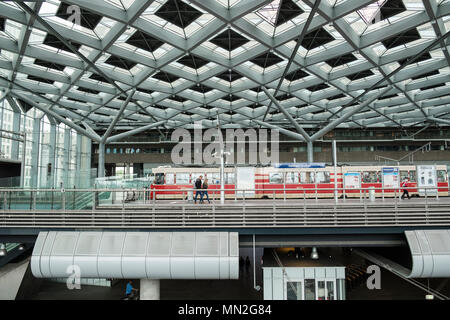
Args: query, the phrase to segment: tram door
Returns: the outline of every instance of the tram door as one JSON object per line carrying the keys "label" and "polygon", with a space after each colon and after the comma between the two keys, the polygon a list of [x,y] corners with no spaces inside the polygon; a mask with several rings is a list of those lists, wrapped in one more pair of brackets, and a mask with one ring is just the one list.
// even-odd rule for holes
{"label": "tram door", "polygon": [[237,167],[236,170],[236,180],[237,196],[239,197],[243,197],[244,195],[244,191],[242,190],[245,190],[245,197],[253,198],[255,195],[255,175],[254,168],[252,167]]}

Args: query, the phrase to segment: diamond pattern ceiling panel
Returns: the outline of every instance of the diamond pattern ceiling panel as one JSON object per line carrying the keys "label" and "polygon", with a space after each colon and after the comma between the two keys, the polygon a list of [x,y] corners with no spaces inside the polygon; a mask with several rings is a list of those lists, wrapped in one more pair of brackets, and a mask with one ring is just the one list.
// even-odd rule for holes
{"label": "diamond pattern ceiling panel", "polygon": [[[72,114],[78,123],[81,119],[100,132],[110,124],[104,119],[116,116],[118,105],[133,90],[137,90],[116,126],[132,128],[164,120],[166,129],[182,127],[192,128],[194,120],[205,120],[205,126],[215,127],[218,115],[223,126],[256,126],[254,119],[295,131],[295,125],[285,116],[286,111],[303,126],[314,132],[370,98],[374,101],[338,125],[343,128],[417,126],[430,121],[430,117],[445,117],[450,107],[450,60],[449,45],[450,2],[421,0],[322,0],[316,9],[313,0],[231,0],[106,0],[86,1],[52,0],[41,4],[29,1],[0,1],[0,91],[11,90],[13,97],[34,102],[58,112],[70,105],[70,113],[60,113],[65,117]],[[74,5],[81,11],[80,27],[72,21]],[[266,93],[266,88],[280,104],[275,106]],[[303,31],[309,17],[311,22],[307,30]],[[71,44],[77,52],[69,49],[67,43]],[[29,26],[30,16],[36,20]]]}

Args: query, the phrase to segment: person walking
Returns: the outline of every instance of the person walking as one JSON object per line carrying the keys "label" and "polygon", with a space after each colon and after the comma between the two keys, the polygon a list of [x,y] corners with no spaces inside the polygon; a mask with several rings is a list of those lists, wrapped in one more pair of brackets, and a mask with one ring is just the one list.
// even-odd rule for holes
{"label": "person walking", "polygon": [[409,200],[410,198],[410,196],[408,190],[407,191],[408,185],[408,178],[405,178],[401,184],[402,189],[403,193],[401,197],[401,199],[404,199],[405,195],[406,195]]}
{"label": "person walking", "polygon": [[203,186],[202,180],[203,176],[201,174],[196,180],[194,185],[196,190],[196,193],[194,199],[194,203],[196,203],[198,197],[200,194],[200,201],[202,201],[203,195],[201,189],[202,191],[202,184]]}
{"label": "person walking", "polygon": [[207,190],[208,188],[208,180],[206,177],[205,179],[202,186],[203,191],[200,199],[200,202],[203,203],[203,198],[205,195],[208,201],[209,204],[210,202],[209,195]]}

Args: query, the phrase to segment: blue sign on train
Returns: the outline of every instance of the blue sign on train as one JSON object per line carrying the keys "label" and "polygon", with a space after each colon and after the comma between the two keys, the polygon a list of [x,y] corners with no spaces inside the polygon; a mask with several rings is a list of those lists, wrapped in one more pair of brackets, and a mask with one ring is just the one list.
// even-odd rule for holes
{"label": "blue sign on train", "polygon": [[281,163],[277,164],[274,164],[274,167],[277,168],[325,168],[325,163]]}

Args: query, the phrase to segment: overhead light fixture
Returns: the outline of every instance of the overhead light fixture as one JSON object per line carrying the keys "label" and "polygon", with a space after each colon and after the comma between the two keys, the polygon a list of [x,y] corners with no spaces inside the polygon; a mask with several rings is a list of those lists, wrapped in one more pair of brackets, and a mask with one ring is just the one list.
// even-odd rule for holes
{"label": "overhead light fixture", "polygon": [[315,260],[319,259],[319,255],[317,251],[317,248],[315,247],[312,248],[311,257],[310,255],[311,259]]}
{"label": "overhead light fixture", "polygon": [[3,244],[0,244],[0,257],[6,256],[7,254],[6,248],[5,244],[1,243]]}

